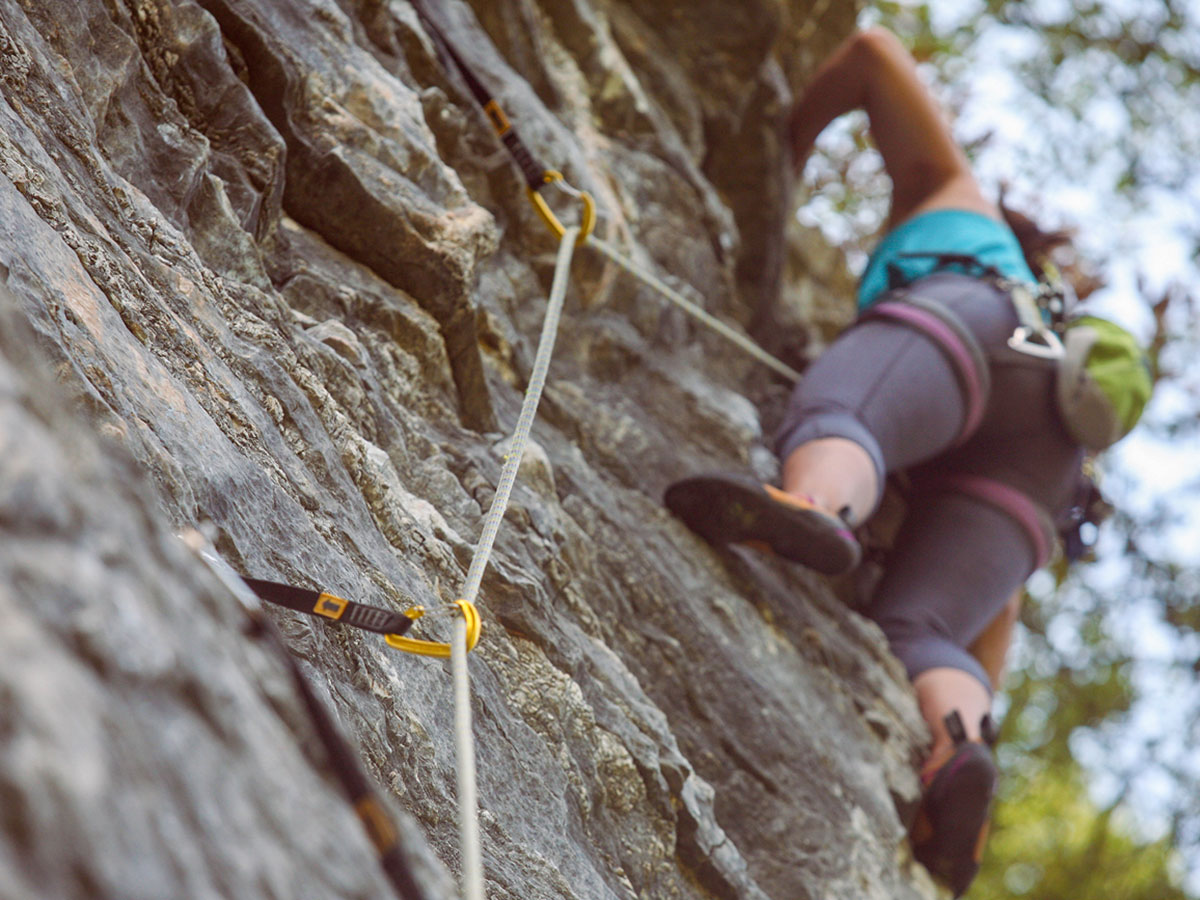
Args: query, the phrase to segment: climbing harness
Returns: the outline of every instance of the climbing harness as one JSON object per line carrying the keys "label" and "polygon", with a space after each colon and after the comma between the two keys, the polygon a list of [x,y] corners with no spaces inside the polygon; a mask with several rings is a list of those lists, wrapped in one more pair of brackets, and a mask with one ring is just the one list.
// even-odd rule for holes
{"label": "climbing harness", "polygon": [[[1019,354],[1053,363],[1055,367],[1055,402],[1063,425],[1072,439],[1093,453],[1105,449],[1129,433],[1140,418],[1152,392],[1153,380],[1148,359],[1132,334],[1115,323],[1098,316],[1073,314],[1071,290],[1052,265],[1046,264],[1047,280],[1036,285],[1009,277],[970,254],[916,252],[899,254],[899,258],[935,258],[934,271],[959,271],[992,284],[1008,295],[1019,323],[1007,341],[1007,348]],[[890,281],[902,275],[899,269],[888,268]]]}
{"label": "climbing harness", "polygon": [[[948,271],[961,273],[992,284],[1008,294],[1019,323],[1007,342],[1008,347],[1020,353],[1043,359],[1056,360],[1062,358],[1062,345],[1057,331],[1065,316],[1065,298],[1059,286],[1047,284],[1032,285],[1004,274],[994,266],[983,262],[973,254],[930,251],[916,251],[897,254],[897,259],[934,259],[933,268],[923,276]],[[903,269],[894,263],[888,265],[889,288],[904,288],[908,286]]]}
{"label": "climbing harness", "polygon": [[[338,728],[331,714],[313,690],[274,624],[264,613],[260,601],[265,593],[272,594],[271,601],[296,609],[308,599],[305,595],[317,595],[315,606],[327,605],[330,610],[343,603],[343,614],[351,609],[348,600],[268,582],[254,581],[254,587],[217,555],[208,538],[197,529],[180,536],[239,602],[249,621],[248,633],[275,652],[285,664],[325,753],[329,765],[377,853],[381,867],[402,900],[427,900],[414,879],[399,843],[399,830],[378,792],[372,785],[355,752]],[[325,613],[302,609],[320,616]]]}
{"label": "climbing harness", "polygon": [[960,317],[942,302],[903,287],[890,290],[884,298],[868,307],[860,317],[860,321],[881,318],[897,322],[921,333],[933,343],[946,358],[954,372],[964,401],[963,421],[954,444],[961,445],[973,435],[983,420],[990,391],[990,370],[983,348]]}

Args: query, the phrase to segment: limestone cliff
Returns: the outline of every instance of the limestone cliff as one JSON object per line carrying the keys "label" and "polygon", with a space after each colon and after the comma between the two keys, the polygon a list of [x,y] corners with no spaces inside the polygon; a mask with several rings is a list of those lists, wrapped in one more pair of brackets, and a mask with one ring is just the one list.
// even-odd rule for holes
{"label": "limestone cliff", "polygon": [[[239,605],[174,535],[181,527],[212,522],[221,554],[242,572],[397,608],[452,599],[461,587],[529,372],[556,248],[491,131],[406,0],[0,0],[0,894],[3,898],[361,898],[390,896],[362,830],[332,784],[281,663],[246,635]],[[542,412],[480,596],[485,634],[470,660],[489,898],[919,898],[934,892],[903,840],[923,734],[912,700],[875,627],[844,607],[821,578],[747,552],[714,552],[661,509],[661,489],[681,472],[748,468],[770,477],[769,435],[787,387],[587,250],[580,249]],[[854,5],[824,1],[440,0],[430,11],[477,68],[539,156],[598,198],[601,235],[794,363],[804,354],[803,319],[834,276],[812,277],[783,244],[789,196],[779,135],[781,111],[814,62],[853,25]],[[448,663],[392,652],[374,635],[272,612],[402,821],[406,851],[429,897],[453,897],[458,860]]]}

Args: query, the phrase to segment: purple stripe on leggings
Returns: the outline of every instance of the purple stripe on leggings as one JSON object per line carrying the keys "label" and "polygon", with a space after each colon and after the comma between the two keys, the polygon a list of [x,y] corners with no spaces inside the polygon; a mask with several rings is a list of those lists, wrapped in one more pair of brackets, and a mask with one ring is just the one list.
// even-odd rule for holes
{"label": "purple stripe on leggings", "polygon": [[1035,502],[1022,492],[1001,482],[981,476],[964,474],[952,474],[937,477],[933,483],[936,487],[949,489],[987,502],[1008,515],[1024,529],[1035,551],[1035,570],[1039,569],[1049,561],[1052,549],[1051,538],[1047,533],[1046,519]]}
{"label": "purple stripe on leggings", "polygon": [[982,386],[974,358],[957,333],[937,316],[915,305],[901,302],[881,302],[870,308],[869,314],[882,316],[900,321],[926,334],[947,353],[962,375],[965,386],[966,400],[965,422],[956,443],[965,442],[974,432],[979,425],[985,412]]}

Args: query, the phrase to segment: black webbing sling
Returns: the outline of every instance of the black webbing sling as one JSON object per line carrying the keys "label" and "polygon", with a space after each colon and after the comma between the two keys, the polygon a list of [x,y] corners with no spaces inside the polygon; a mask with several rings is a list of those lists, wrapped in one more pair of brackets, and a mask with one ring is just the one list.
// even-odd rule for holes
{"label": "black webbing sling", "polygon": [[553,184],[582,204],[577,245],[587,242],[596,223],[596,204],[590,193],[571,187],[559,171],[546,168],[533,154],[523,142],[503,109],[425,8],[425,0],[410,0],[419,20],[433,42],[439,59],[447,70],[457,70],[472,96],[484,113],[525,180],[528,197],[539,215],[552,232],[561,239],[565,232],[565,228],[543,196],[542,191],[548,185]]}
{"label": "black webbing sling", "polygon": [[460,74],[468,89],[487,117],[496,133],[520,170],[529,188],[534,191],[540,190],[547,182],[547,169],[534,156],[521,139],[502,108],[476,75],[425,8],[424,0],[411,0],[414,10],[442,55],[449,59]]}
{"label": "black webbing sling", "polygon": [[401,613],[348,600],[329,593],[295,587],[290,585],[242,576],[242,580],[261,599],[292,610],[317,616],[362,629],[383,634],[403,634],[413,625],[414,619]]}

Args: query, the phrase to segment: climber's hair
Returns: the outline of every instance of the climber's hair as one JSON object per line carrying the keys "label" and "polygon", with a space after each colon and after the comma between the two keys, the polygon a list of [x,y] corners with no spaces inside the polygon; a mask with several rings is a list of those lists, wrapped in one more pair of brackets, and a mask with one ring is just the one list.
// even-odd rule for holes
{"label": "climber's hair", "polygon": [[1056,251],[1062,248],[1068,249],[1070,256],[1074,257],[1074,229],[1045,230],[1030,216],[1008,206],[1005,201],[1005,192],[1003,188],[1000,193],[998,204],[1003,217],[1017,238],[1026,261],[1035,276],[1040,280],[1044,280],[1046,276],[1046,263],[1053,260]]}

